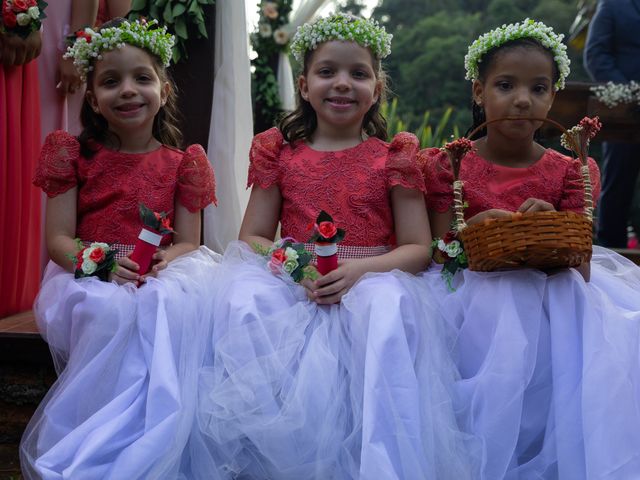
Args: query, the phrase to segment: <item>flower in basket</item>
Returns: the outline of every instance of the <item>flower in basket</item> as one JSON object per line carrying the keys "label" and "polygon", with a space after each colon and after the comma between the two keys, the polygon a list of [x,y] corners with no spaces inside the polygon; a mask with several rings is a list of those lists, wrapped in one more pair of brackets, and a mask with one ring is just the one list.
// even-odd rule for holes
{"label": "flower in basket", "polygon": [[285,273],[290,276],[295,282],[299,282],[306,278],[313,280],[317,279],[317,270],[310,264],[312,256],[305,248],[303,243],[298,243],[291,238],[284,238],[276,242],[269,248],[265,248],[257,244],[253,245],[254,250],[268,259],[267,265],[271,272],[275,274]]}
{"label": "flower in basket", "polygon": [[108,281],[109,273],[114,272],[117,266],[115,256],[118,250],[110,247],[107,243],[97,242],[91,243],[88,247],[84,247],[83,243],[78,239],[75,240],[80,250],[74,255],[70,254],[66,256],[73,262],[75,278],[80,278],[92,276],[96,276],[103,281]]}
{"label": "flower in basket", "polygon": [[45,18],[44,11],[47,3],[42,0],[0,0],[2,3],[2,22],[0,22],[0,31],[6,32],[18,35],[24,38],[28,37],[31,33],[40,29],[42,19]]}
{"label": "flower in basket", "polygon": [[437,263],[442,264],[442,275],[446,282],[449,289],[453,291],[452,281],[454,276],[457,271],[468,267],[467,257],[464,251],[463,244],[457,237],[457,233],[451,229],[443,238],[434,238],[432,243],[433,253],[433,260]]}

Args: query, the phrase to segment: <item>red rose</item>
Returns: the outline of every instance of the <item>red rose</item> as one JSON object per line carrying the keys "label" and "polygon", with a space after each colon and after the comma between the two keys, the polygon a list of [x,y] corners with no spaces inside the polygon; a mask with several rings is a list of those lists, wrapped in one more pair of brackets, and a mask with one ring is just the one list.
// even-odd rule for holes
{"label": "red rose", "polygon": [[28,7],[32,7],[37,6],[37,1],[35,0],[27,0],[27,3]]}
{"label": "red rose", "polygon": [[283,263],[286,259],[286,257],[285,250],[281,248],[276,250],[275,250],[272,255],[271,261],[274,262],[279,263]]}
{"label": "red rose", "polygon": [[75,268],[76,270],[80,270],[82,268],[83,260],[83,253],[85,249],[83,249],[76,254],[76,259]]}
{"label": "red rose", "polygon": [[[83,38],[86,39],[87,43],[91,43],[91,35],[83,30],[80,30],[75,33],[77,39]],[[158,215],[154,212],[154,215],[156,215],[156,219]]]}
{"label": "red rose", "polygon": [[171,230],[170,219],[167,217],[161,219],[161,227],[162,229]]}
{"label": "red rose", "polygon": [[17,13],[23,12],[27,10],[28,8],[27,2],[24,0],[14,0],[13,3],[13,11]]}
{"label": "red rose", "polygon": [[334,223],[327,221],[323,221],[318,226],[318,231],[324,239],[329,239],[335,236],[337,232],[337,228]]}
{"label": "red rose", "polygon": [[16,16],[13,12],[9,11],[5,11],[4,13],[3,11],[3,22],[6,28],[15,28],[17,24]]}
{"label": "red rose", "polygon": [[451,230],[446,233],[444,239],[443,237],[443,241],[447,244],[451,242],[456,239],[456,232],[455,232]]}
{"label": "red rose", "polygon": [[89,254],[89,259],[96,263],[98,263],[102,262],[105,258],[105,253],[103,249],[101,248],[96,248]]}

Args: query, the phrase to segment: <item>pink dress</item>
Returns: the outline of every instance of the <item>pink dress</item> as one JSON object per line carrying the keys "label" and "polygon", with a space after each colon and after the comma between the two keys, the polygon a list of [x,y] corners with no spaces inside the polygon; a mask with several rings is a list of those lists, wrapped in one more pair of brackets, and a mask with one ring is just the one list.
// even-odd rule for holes
{"label": "pink dress", "polygon": [[[336,306],[319,306],[307,299],[303,288],[288,277],[271,274],[264,258],[256,254],[245,244],[238,242],[227,247],[221,267],[224,284],[215,289],[217,307],[214,313],[213,364],[202,369],[199,414],[201,429],[211,443],[212,462],[221,478],[277,479],[326,478],[454,478],[473,479],[464,444],[465,440],[455,424],[449,389],[453,384],[455,368],[446,351],[446,332],[434,321],[433,300],[422,279],[404,272],[370,273],[358,281]],[[382,254],[394,245],[394,227],[390,196],[392,188],[425,189],[415,158],[419,143],[413,134],[398,134],[390,144],[371,137],[355,147],[333,152],[317,152],[304,143],[286,144],[277,128],[255,136],[250,153],[249,184],[257,188],[278,188],[282,197],[280,218],[281,234],[305,241],[310,235],[309,225],[324,208],[347,233],[338,253],[343,258]]]}
{"label": "pink dress", "polygon": [[39,192],[31,186],[29,180],[34,173],[40,147],[40,104],[38,92],[38,63],[33,61],[23,66],[4,67],[0,65],[0,227],[2,234],[0,245],[0,318],[30,309],[40,284],[41,214],[41,201]]}
{"label": "pink dress", "polygon": [[[442,320],[455,328],[456,338],[452,351],[460,376],[455,388],[454,403],[459,425],[475,438],[469,453],[481,460],[482,466],[478,479],[572,479],[633,478],[640,470],[640,456],[636,453],[640,439],[640,347],[640,269],[614,252],[594,246],[589,283],[573,268],[548,274],[530,269],[484,273],[465,270],[455,278],[456,291],[448,292],[436,267],[424,277],[431,288],[440,292],[436,297]],[[543,199],[559,210],[583,211],[584,201],[578,162],[553,150],[548,151],[530,168],[511,168],[495,166],[475,153],[469,153],[463,160],[461,169],[467,218],[492,207],[514,211],[529,197]],[[420,152],[419,159],[424,168],[427,193],[426,201],[431,211],[446,211],[452,204],[452,176],[445,155],[436,148]],[[600,191],[599,174],[595,162],[589,161],[595,199]]]}
{"label": "pink dress", "polygon": [[[27,479],[93,478],[170,478],[178,472],[183,452],[191,431],[195,409],[198,369],[203,360],[204,342],[198,340],[210,330],[211,306],[207,292],[216,275],[215,254],[202,247],[169,262],[168,267],[141,287],[99,281],[94,277],[78,279],[50,261],[34,309],[38,325],[53,354],[59,377],[30,422],[21,444],[22,472]],[[34,181],[52,198],[77,187],[77,236],[84,241],[103,241],[116,244],[126,252],[136,239],[141,227],[138,211],[139,201],[156,210],[173,211],[178,202],[194,213],[215,201],[214,175],[202,147],[195,145],[183,151],[163,146],[146,154],[126,154],[102,148],[91,158],[81,157],[77,140],[66,132],[57,131],[47,136]],[[165,236],[163,244],[171,244],[172,236]]]}

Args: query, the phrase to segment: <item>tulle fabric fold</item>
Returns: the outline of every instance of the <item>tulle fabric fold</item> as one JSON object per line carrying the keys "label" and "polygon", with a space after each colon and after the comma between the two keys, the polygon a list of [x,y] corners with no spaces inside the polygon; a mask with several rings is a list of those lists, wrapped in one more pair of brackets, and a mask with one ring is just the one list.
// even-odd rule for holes
{"label": "tulle fabric fold", "polygon": [[471,435],[482,459],[481,479],[604,479],[631,478],[640,471],[640,454],[636,447],[640,442],[640,290],[640,268],[609,250],[594,246],[590,283],[572,268],[547,275],[541,271],[525,270],[485,273],[466,271],[456,277],[456,291],[448,291],[438,269],[434,267],[424,276],[438,300],[441,317],[456,331],[451,351],[461,377],[454,386],[454,402],[457,419],[463,431]]}
{"label": "tulle fabric fold", "polygon": [[179,478],[184,453],[194,424],[198,370],[203,361],[206,345],[202,338],[211,332],[212,301],[208,289],[216,280],[218,255],[202,247],[196,251],[176,259],[155,279],[138,289],[131,285],[119,286],[90,278],[77,280],[53,263],[48,266],[42,288],[35,306],[37,322],[45,339],[49,342],[59,376],[29,423],[21,444],[21,458],[24,476],[29,479],[98,478],[106,479]]}
{"label": "tulle fabric fold", "polygon": [[455,370],[446,354],[445,331],[434,324],[428,294],[419,278],[400,272],[366,275],[347,294],[340,305],[320,306],[307,300],[303,288],[286,277],[275,276],[266,268],[266,261],[240,242],[228,246],[221,266],[224,283],[216,293],[212,364],[204,367],[200,374],[199,422],[203,438],[201,444],[214,453],[210,462],[217,465],[215,478],[318,478],[329,479],[426,478],[435,473],[457,474],[456,478],[474,478],[464,436],[458,429],[450,400]]}

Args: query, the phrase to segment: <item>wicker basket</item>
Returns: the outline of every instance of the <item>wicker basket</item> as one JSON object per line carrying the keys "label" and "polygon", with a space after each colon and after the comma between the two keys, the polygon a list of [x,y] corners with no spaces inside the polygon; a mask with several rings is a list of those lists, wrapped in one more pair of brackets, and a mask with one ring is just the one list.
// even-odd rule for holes
{"label": "wicker basket", "polygon": [[[592,247],[592,213],[591,184],[585,157],[583,161],[583,181],[585,189],[585,213],[581,215],[574,212],[552,212],[516,213],[510,218],[489,219],[482,223],[469,226],[464,223],[462,193],[462,183],[456,178],[460,168],[454,168],[454,189],[456,221],[458,231],[466,252],[470,269],[476,271],[490,271],[502,269],[529,268],[547,269],[562,267],[574,267],[591,259]],[[565,128],[549,119],[532,119],[551,123],[566,132]],[[498,119],[480,125],[469,137],[489,123],[507,119]]]}

